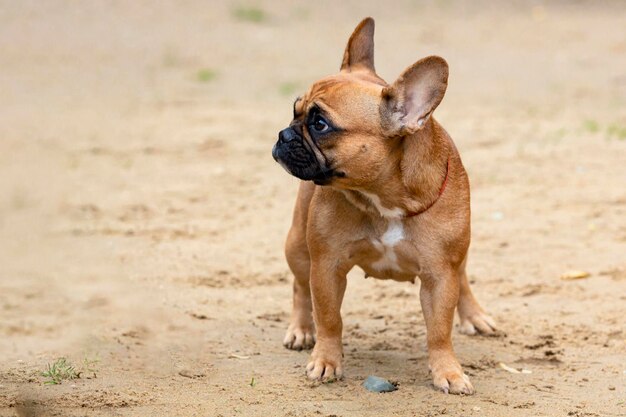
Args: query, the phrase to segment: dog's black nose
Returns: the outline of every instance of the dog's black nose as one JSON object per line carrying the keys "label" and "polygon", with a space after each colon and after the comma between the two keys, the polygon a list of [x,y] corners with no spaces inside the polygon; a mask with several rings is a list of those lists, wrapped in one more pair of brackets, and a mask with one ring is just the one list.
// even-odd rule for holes
{"label": "dog's black nose", "polygon": [[279,132],[279,141],[283,143],[287,143],[295,139],[297,136],[296,132],[290,127]]}

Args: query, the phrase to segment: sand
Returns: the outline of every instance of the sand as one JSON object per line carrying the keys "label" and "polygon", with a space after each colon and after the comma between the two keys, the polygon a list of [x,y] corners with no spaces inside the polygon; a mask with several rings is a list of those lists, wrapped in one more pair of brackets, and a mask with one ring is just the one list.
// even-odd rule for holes
{"label": "sand", "polygon": [[[499,2],[395,2],[393,6],[374,1],[322,2],[63,2],[3,2],[0,11],[0,416],[440,416],[626,416],[626,5],[622,2]],[[499,337],[453,336],[456,352],[478,393],[467,398],[434,391],[426,364],[425,329],[418,299],[419,285],[364,279],[361,270],[351,271],[344,306],[345,380],[330,384],[309,383],[303,375],[308,353],[287,351],[281,345],[290,309],[292,276],[281,253],[298,184],[270,158],[277,132],[290,122],[292,100],[317,78],[337,71],[347,38],[362,16],[375,16],[377,70],[388,82],[420,57],[435,53],[448,59],[451,71],[448,93],[435,115],[456,141],[471,180],[473,231],[468,270],[476,296],[500,325]],[[60,356],[74,364],[81,378],[48,385],[41,373]],[[360,385],[371,374],[397,382],[397,392],[372,394]],[[559,277],[572,269],[590,273],[586,278],[565,281]],[[510,373],[498,364],[531,372]]]}

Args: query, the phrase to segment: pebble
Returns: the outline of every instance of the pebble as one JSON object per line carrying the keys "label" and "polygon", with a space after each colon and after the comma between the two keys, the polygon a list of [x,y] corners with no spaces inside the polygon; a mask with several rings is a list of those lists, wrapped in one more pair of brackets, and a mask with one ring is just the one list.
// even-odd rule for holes
{"label": "pebble", "polygon": [[186,369],[182,369],[184,370],[179,371],[179,375],[188,378],[200,378],[205,376],[204,372],[190,370]]}
{"label": "pebble", "polygon": [[368,376],[368,378],[364,381],[363,386],[368,390],[372,392],[379,392],[377,393],[394,391],[398,388],[386,379],[375,376]]}

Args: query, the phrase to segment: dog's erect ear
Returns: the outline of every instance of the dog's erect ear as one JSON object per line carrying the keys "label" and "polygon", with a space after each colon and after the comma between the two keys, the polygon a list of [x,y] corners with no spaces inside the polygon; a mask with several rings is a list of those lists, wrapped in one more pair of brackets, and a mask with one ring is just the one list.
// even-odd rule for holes
{"label": "dog's erect ear", "polygon": [[391,134],[411,134],[422,128],[432,113],[440,103],[444,96],[446,90],[449,70],[447,63],[443,58],[436,56],[429,56],[418,61],[406,69],[400,77],[390,86],[383,88],[380,113],[384,128]]}
{"label": "dog's erect ear", "polygon": [[341,71],[348,71],[364,69],[375,72],[374,65],[374,33],[375,25],[374,21],[371,17],[367,17],[358,24],[351,36],[345,50],[341,67]]}

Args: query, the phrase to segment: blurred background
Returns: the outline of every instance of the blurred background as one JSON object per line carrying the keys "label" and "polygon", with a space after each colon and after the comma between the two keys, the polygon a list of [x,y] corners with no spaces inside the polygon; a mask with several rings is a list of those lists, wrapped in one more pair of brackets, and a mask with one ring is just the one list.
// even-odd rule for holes
{"label": "blurred background", "polygon": [[[457,414],[490,416],[621,415],[626,414],[626,333],[624,326],[626,287],[626,1],[296,1],[0,1],[0,415],[166,415],[407,415]],[[456,141],[472,183],[473,240],[468,270],[476,294],[503,331],[497,338],[471,338],[455,333],[455,348],[478,393],[472,397],[445,396],[432,390],[425,357],[425,330],[418,300],[419,285],[363,280],[361,271],[352,271],[343,310],[346,380],[325,386],[307,382],[303,375],[308,353],[286,351],[281,345],[291,305],[291,276],[281,251],[298,185],[269,156],[278,131],[290,122],[293,100],[318,78],[338,71],[346,41],[357,23],[366,15],[376,18],[376,69],[390,83],[404,68],[428,54],[442,55],[450,65],[449,89],[435,116]],[[366,392],[360,384],[372,373],[399,383],[399,391],[379,397]]]}

